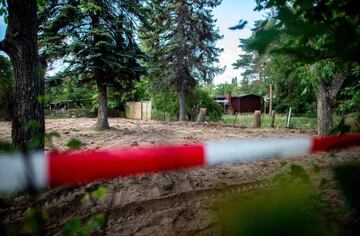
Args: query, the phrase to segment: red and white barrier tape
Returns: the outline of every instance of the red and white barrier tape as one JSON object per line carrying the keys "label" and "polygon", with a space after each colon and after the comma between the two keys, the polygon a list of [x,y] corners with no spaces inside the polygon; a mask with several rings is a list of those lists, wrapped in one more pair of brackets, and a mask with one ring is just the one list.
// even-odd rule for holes
{"label": "red and white barrier tape", "polygon": [[[203,144],[177,145],[117,149],[67,152],[50,152],[45,155],[38,153],[31,155],[30,162],[33,168],[33,185],[39,189],[51,186],[89,182],[99,179],[108,179],[137,174],[211,165],[228,162],[256,160],[273,157],[285,158],[304,155],[320,151],[325,151],[353,146],[360,145],[360,134],[348,134],[339,136],[316,137],[258,140],[235,140],[207,142]],[[11,192],[18,191],[27,187],[28,183],[24,159],[19,155],[0,156],[0,192]]]}

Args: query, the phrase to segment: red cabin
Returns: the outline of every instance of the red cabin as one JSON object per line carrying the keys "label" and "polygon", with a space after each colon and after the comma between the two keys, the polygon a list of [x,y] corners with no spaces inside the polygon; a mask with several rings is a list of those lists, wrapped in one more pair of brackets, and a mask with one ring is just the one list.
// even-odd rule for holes
{"label": "red cabin", "polygon": [[256,110],[261,110],[262,97],[254,94],[247,94],[232,96],[230,92],[224,96],[217,96],[213,98],[218,102],[218,103],[224,107],[224,113],[228,114],[243,113],[251,113],[255,111]]}

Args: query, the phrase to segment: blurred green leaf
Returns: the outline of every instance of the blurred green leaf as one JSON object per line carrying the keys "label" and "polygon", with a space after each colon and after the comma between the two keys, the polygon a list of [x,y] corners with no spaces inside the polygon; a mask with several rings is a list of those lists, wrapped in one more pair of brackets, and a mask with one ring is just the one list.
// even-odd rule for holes
{"label": "blurred green leaf", "polygon": [[81,230],[82,235],[91,235],[94,231],[99,229],[105,225],[105,218],[104,214],[98,214],[93,217],[85,224]]}
{"label": "blurred green leaf", "polygon": [[25,232],[36,235],[40,235],[42,232],[44,228],[44,224],[47,217],[45,213],[38,209],[30,208],[26,211],[25,216],[25,223],[24,228]]}
{"label": "blurred green leaf", "polygon": [[42,134],[39,134],[35,136],[30,139],[27,143],[27,147],[31,150],[39,147],[42,142]]}
{"label": "blurred green leaf", "polygon": [[78,149],[80,148],[82,144],[81,141],[78,140],[74,138],[70,139],[66,145],[68,147],[70,148],[68,149],[75,150],[73,149]]}
{"label": "blurred green leaf", "polygon": [[348,202],[350,203],[351,207],[353,207],[357,209],[359,216],[360,214],[360,163],[355,163],[357,164],[349,164],[335,167],[334,172],[334,176],[336,181],[339,183],[342,190]]}
{"label": "blurred green leaf", "polygon": [[346,124],[345,125],[345,120],[346,119],[342,118],[337,126],[334,127],[330,132],[330,134],[335,135],[342,134],[350,132],[351,126],[350,126]]}
{"label": "blurred green leaf", "polygon": [[105,222],[105,216],[102,214],[97,214],[89,219],[85,224],[82,224],[81,220],[77,217],[70,220],[65,224],[63,234],[65,236],[81,235],[86,236],[91,235],[97,230],[104,226]]}
{"label": "blurred green leaf", "polygon": [[38,101],[42,103],[43,103],[47,102],[48,98],[46,95],[39,95],[38,97]]}
{"label": "blurred green leaf", "polygon": [[55,137],[58,138],[62,136],[58,133],[59,132],[53,131],[50,132],[45,134],[45,137],[49,139],[51,139]]}
{"label": "blurred green leaf", "polygon": [[92,192],[92,196],[97,199],[99,200],[104,198],[106,196],[106,192],[107,192],[105,187],[101,186],[98,189]]}
{"label": "blurred green leaf", "polygon": [[79,218],[75,218],[70,220],[65,224],[63,234],[64,236],[68,236],[77,235],[81,228],[81,222]]}
{"label": "blurred green leaf", "polygon": [[27,121],[29,122],[25,123],[24,129],[26,130],[35,129],[39,129],[41,126],[40,121],[36,120],[30,120],[32,121]]}
{"label": "blurred green leaf", "polygon": [[291,164],[290,170],[290,174],[293,178],[297,178],[302,180],[306,183],[310,181],[310,177],[309,176],[304,169],[304,168],[298,165],[293,164],[292,166]]}
{"label": "blurred green leaf", "polygon": [[313,172],[317,174],[320,173],[321,169],[319,165],[314,164],[312,170]]}
{"label": "blurred green leaf", "polygon": [[259,54],[263,54],[268,48],[271,43],[272,43],[280,36],[281,32],[276,27],[272,27],[272,28],[260,30],[255,33],[255,37],[249,41],[248,46],[248,50],[254,50],[258,51]]}
{"label": "blurred green leaf", "polygon": [[287,236],[309,236],[330,235],[326,228],[325,223],[322,217],[317,210],[317,203],[316,195],[312,188],[308,185],[300,185],[296,184],[286,185],[282,184],[269,191],[264,191],[249,195],[244,198],[232,197],[219,203],[219,221],[222,235],[239,235],[252,236],[265,235],[276,236],[280,235]]}

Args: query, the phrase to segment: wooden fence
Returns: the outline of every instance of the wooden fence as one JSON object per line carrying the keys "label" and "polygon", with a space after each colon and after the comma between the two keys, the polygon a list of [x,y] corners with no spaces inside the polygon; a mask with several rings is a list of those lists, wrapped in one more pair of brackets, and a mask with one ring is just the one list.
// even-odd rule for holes
{"label": "wooden fence", "polygon": [[152,109],[151,105],[151,101],[144,101],[140,102],[127,102],[125,106],[125,110],[126,118],[144,120],[150,120],[151,118],[151,109]]}
{"label": "wooden fence", "polygon": [[96,113],[91,109],[85,108],[79,108],[69,109],[62,108],[58,109],[45,109],[45,116],[48,118],[71,118],[88,117],[92,117],[90,118],[96,117]]}

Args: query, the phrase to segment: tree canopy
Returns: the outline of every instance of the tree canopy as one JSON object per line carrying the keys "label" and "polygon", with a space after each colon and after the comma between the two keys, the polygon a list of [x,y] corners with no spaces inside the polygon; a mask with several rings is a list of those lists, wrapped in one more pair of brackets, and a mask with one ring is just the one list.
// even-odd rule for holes
{"label": "tree canopy", "polygon": [[144,72],[144,68],[140,66],[139,61],[144,55],[139,48],[134,36],[138,25],[145,21],[142,14],[143,8],[140,1],[83,0],[83,1],[64,0],[51,2],[45,7],[44,11],[51,13],[43,23],[40,28],[40,42],[42,52],[50,62],[57,59],[64,59],[63,70],[57,76],[61,78],[65,76],[79,77],[79,79],[85,82],[90,81],[96,81],[99,94],[98,128],[108,128],[107,115],[107,86],[114,86],[120,91],[127,91],[132,89],[135,83]]}
{"label": "tree canopy", "polygon": [[143,31],[142,35],[144,47],[149,56],[148,67],[150,67],[149,74],[153,90],[171,91],[177,91],[179,98],[179,120],[186,120],[185,101],[186,91],[190,91],[200,82],[208,82],[212,80],[216,74],[222,71],[217,65],[219,53],[223,50],[216,47],[215,42],[221,38],[218,31],[215,27],[215,23],[212,13],[212,8],[220,4],[220,0],[198,0],[194,1],[184,0],[154,0],[149,6],[152,16],[149,17],[149,21],[153,30],[147,31]]}
{"label": "tree canopy", "polygon": [[[276,67],[266,66],[265,71],[271,72],[271,83],[282,77],[284,82],[291,79],[312,84],[317,98],[318,134],[328,134],[333,127],[332,114],[336,96],[344,83],[345,79],[354,77],[354,69],[358,67],[359,57],[359,12],[354,10],[356,2],[350,0],[346,1],[310,0],[303,1],[295,0],[290,1],[274,0],[258,0],[256,10],[267,10],[271,12],[265,20],[256,25],[252,37],[243,41],[246,50],[261,56],[271,56],[265,63]],[[255,61],[250,54],[245,54],[237,61],[238,65],[245,65]],[[285,67],[282,72],[276,68],[280,59]],[[250,69],[255,68],[251,64]],[[251,73],[253,71],[246,69]]]}
{"label": "tree canopy", "polygon": [[360,59],[359,53],[360,49],[359,41],[360,37],[359,22],[359,12],[357,9],[357,1],[350,0],[340,1],[318,0],[294,0],[290,1],[276,0],[259,0],[256,10],[272,9],[274,14],[270,15],[274,24],[268,27],[267,21],[260,25],[261,30],[258,30],[252,43],[251,47],[261,53],[268,49],[269,45],[285,35],[289,38],[281,46],[272,48],[271,51],[291,54],[308,63],[329,59],[336,60],[343,63],[351,63]]}

